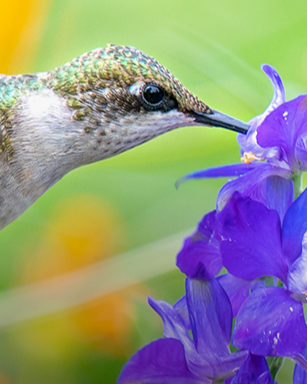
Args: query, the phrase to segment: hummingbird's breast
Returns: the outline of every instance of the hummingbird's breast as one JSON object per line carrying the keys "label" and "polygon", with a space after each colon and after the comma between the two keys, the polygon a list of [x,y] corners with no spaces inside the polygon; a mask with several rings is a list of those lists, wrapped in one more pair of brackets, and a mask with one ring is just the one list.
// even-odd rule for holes
{"label": "hummingbird's breast", "polygon": [[71,138],[75,136],[78,126],[71,117],[71,112],[67,106],[64,99],[50,90],[35,89],[19,94],[12,103],[13,97],[2,93],[2,100],[10,101],[10,109],[7,103],[3,103],[0,109],[0,229],[15,219],[30,206],[49,188],[73,168],[72,163],[68,161],[69,157],[64,155],[74,151],[74,142]]}

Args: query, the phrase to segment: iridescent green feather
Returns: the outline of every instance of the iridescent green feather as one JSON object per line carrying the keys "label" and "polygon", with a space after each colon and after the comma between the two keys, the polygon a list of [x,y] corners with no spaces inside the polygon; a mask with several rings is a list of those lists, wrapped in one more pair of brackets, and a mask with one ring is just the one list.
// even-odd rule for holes
{"label": "iridescent green feather", "polygon": [[96,49],[77,58],[49,72],[40,74],[31,74],[12,76],[5,76],[0,79],[0,110],[7,112],[21,96],[34,91],[40,92],[47,88],[51,89],[55,92],[66,98],[70,96],[77,95],[88,90],[103,88],[129,86],[138,81],[154,81],[161,85],[167,92],[175,97],[181,109],[192,109],[204,112],[208,112],[207,107],[202,103],[184,87],[178,79],[170,72],[153,58],[132,47],[109,45],[108,47],[100,49]]}
{"label": "iridescent green feather", "polygon": [[167,92],[175,97],[182,109],[192,109],[206,112],[204,104],[202,103],[183,86],[179,80],[175,78],[173,74],[160,64],[153,58],[132,47],[111,45],[102,49],[97,49],[85,54],[62,66],[50,72],[49,79],[47,83],[47,87],[64,96],[77,94],[83,91],[105,87],[118,87],[129,86],[137,81],[154,81],[160,84]]}

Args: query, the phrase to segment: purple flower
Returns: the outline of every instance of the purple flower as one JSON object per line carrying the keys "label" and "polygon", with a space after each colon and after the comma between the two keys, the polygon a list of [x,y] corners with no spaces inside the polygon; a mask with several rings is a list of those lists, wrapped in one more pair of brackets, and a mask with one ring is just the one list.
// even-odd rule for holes
{"label": "purple flower", "polygon": [[276,209],[282,218],[293,200],[294,194],[294,186],[296,197],[300,186],[300,178],[301,172],[307,170],[307,95],[300,96],[293,100],[285,103],[284,89],[280,78],[276,70],[268,65],[263,65],[262,68],[274,86],[274,95],[270,104],[264,113],[252,119],[250,128],[246,136],[239,134],[238,141],[240,145],[243,164],[236,164],[207,169],[191,173],[180,179],[179,183],[185,180],[199,178],[238,177],[230,181],[223,186],[217,198],[217,206],[220,211],[231,197],[234,191],[238,191],[244,196],[249,196],[255,200],[263,203],[269,208]]}
{"label": "purple flower", "polygon": [[[225,292],[216,280],[204,281],[186,278],[186,297],[173,306],[163,301],[155,301],[149,297],[149,303],[162,319],[164,328],[164,338],[151,343],[137,352],[124,367],[118,380],[118,384],[132,383],[137,384],[161,384],[172,383],[191,384],[216,383],[237,373],[248,355],[248,351],[238,351],[232,354],[228,346],[230,340],[232,324],[232,316],[231,305]],[[188,334],[191,328],[193,338]]]}
{"label": "purple flower", "polygon": [[221,224],[221,242],[220,247],[223,263],[230,273],[239,278],[247,280],[259,279],[265,276],[274,276],[282,281],[283,287],[270,287],[255,289],[244,302],[238,312],[233,334],[233,343],[236,347],[246,349],[255,354],[266,356],[288,356],[295,357],[305,346],[307,342],[307,330],[301,301],[306,302],[307,282],[307,249],[306,245],[307,217],[307,189],[299,198],[292,203],[286,213],[282,223],[276,210],[268,209],[264,204],[243,197],[236,192],[219,215],[219,220]]}
{"label": "purple flower", "polygon": [[[274,96],[268,108],[260,115],[251,120],[248,135],[238,135],[238,142],[241,148],[241,163],[198,171],[184,177],[179,182],[189,179],[222,177],[233,178],[222,187],[217,199],[217,209],[205,215],[192,235],[185,239],[183,246],[177,257],[177,266],[188,276],[186,280],[186,295],[174,305],[148,298],[149,303],[163,321],[164,337],[149,344],[137,352],[124,367],[118,380],[118,384],[206,384],[214,383],[237,384],[272,384],[285,356],[296,362],[293,378],[293,384],[307,384],[307,327],[304,316],[303,303],[307,303],[307,189],[300,195],[302,171],[307,171],[307,94],[286,102],[283,85],[276,69],[264,64],[262,68],[273,84]],[[229,348],[230,340],[238,350],[232,354]],[[229,273],[217,276],[224,267]],[[270,355],[270,370],[266,359]],[[233,317],[236,317],[232,332]]]}

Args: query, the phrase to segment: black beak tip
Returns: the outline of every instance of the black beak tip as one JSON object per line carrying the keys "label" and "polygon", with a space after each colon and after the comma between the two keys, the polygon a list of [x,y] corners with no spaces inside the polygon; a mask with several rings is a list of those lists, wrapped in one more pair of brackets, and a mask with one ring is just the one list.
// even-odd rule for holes
{"label": "black beak tip", "polygon": [[203,113],[194,111],[191,113],[197,123],[209,126],[220,127],[234,131],[242,134],[246,134],[248,132],[249,126],[248,124],[240,120],[234,118],[225,114],[223,114],[217,111],[211,110],[211,113]]}

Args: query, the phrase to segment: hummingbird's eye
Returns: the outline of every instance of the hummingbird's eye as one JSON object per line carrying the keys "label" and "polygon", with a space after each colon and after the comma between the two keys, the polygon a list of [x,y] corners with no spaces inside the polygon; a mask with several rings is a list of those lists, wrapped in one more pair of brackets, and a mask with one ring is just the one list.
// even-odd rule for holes
{"label": "hummingbird's eye", "polygon": [[165,94],[164,90],[157,86],[152,84],[147,84],[144,88],[142,92],[142,97],[145,102],[146,103],[153,107],[157,107],[162,104],[163,99],[165,95]]}

